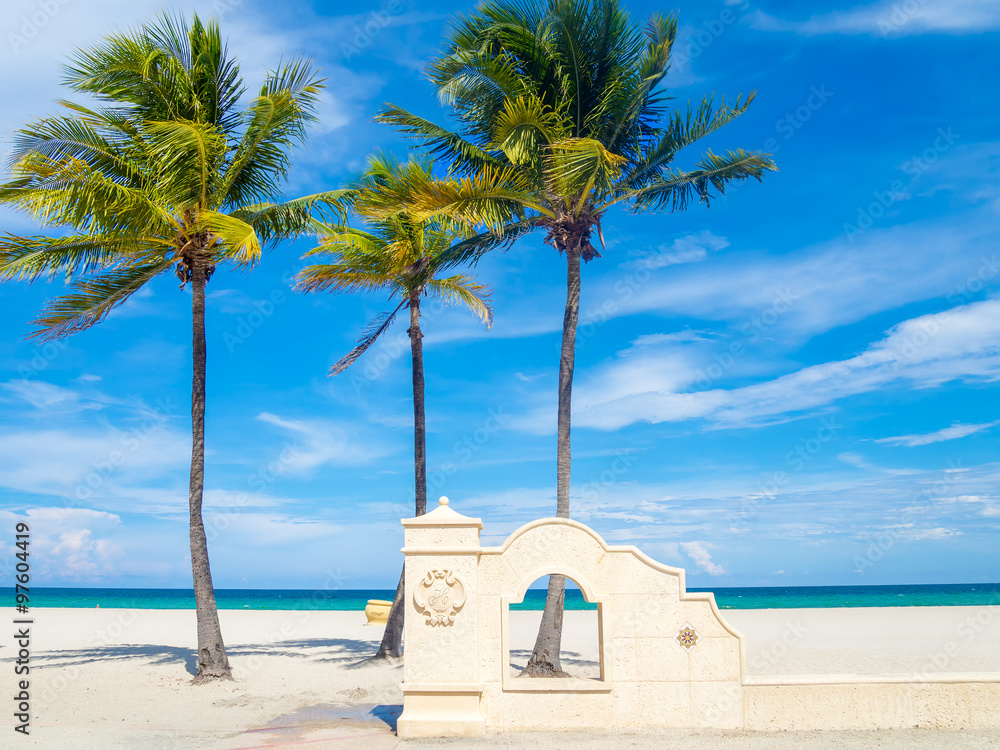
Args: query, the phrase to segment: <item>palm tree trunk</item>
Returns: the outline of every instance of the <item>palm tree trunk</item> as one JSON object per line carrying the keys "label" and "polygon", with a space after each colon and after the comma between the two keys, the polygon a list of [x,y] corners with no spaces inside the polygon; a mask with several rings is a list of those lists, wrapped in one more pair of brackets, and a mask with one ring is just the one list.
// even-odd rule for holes
{"label": "palm tree trunk", "polygon": [[[427,505],[426,488],[426,453],[423,358],[422,353],[422,333],[419,325],[420,309],[419,292],[410,296],[410,327],[408,331],[411,343],[413,400],[414,410],[415,513],[416,517],[425,514]],[[403,597],[405,568],[400,578],[381,643],[375,659],[396,659],[402,657],[402,634],[404,619]]]}
{"label": "palm tree trunk", "polygon": [[415,474],[415,515],[420,516],[426,513],[427,501],[425,421],[424,398],[424,379],[422,345],[422,334],[419,323],[420,313],[419,293],[410,296],[410,327],[408,331],[411,343],[413,401],[414,411],[414,452]]}
{"label": "palm tree trunk", "polygon": [[[557,517],[569,519],[570,507],[571,446],[570,441],[572,385],[575,360],[575,340],[579,314],[580,294],[580,251],[575,246],[567,249],[567,298],[564,317],[559,376],[557,435]],[[568,677],[561,669],[560,655],[565,593],[565,576],[550,574],[544,611],[532,654],[523,674],[532,677]]]}
{"label": "palm tree trunk", "polygon": [[403,616],[403,600],[405,589],[405,565],[401,574],[387,620],[386,625],[378,651],[372,660],[385,660],[396,661],[403,656],[402,646]]}
{"label": "palm tree trunk", "polygon": [[190,521],[190,540],[194,590],[196,602],[197,636],[197,673],[194,682],[198,683],[218,679],[233,679],[221,632],[210,568],[206,537],[202,515],[204,476],[204,431],[206,396],[206,370],[205,301],[206,267],[201,263],[195,262],[192,269],[193,315],[192,454],[189,497]]}

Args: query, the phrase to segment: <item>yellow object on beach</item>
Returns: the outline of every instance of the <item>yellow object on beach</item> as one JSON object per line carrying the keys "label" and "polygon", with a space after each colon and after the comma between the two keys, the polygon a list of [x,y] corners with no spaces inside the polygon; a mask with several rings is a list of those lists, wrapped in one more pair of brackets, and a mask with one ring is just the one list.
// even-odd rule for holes
{"label": "yellow object on beach", "polygon": [[392,602],[384,600],[368,600],[365,612],[367,619],[366,626],[375,625],[385,625],[387,621]]}

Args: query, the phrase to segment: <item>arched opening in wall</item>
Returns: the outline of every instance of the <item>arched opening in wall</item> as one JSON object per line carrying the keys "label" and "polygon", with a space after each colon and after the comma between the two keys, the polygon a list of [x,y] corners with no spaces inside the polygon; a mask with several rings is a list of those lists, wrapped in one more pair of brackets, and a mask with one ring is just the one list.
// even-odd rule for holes
{"label": "arched opening in wall", "polygon": [[[601,663],[601,649],[598,604],[588,601],[576,582],[567,576],[563,628],[560,657],[562,670],[574,678],[600,680],[602,676]],[[543,576],[530,584],[521,603],[510,602],[508,612],[510,657],[509,662],[510,678],[518,677],[526,666],[533,650],[545,603],[549,576]]]}

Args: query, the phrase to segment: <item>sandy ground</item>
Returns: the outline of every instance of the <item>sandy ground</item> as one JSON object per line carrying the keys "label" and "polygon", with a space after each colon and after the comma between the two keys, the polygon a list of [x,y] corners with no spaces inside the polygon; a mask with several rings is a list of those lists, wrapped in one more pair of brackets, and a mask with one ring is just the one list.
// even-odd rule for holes
{"label": "sandy ground", "polygon": [[[8,698],[2,748],[146,748],[155,749],[299,747],[312,748],[508,747],[513,748],[717,748],[721,750],[805,748],[1000,748],[1000,732],[940,732],[934,731],[749,733],[712,731],[510,734],[473,741],[400,742],[392,732],[402,703],[400,666],[366,664],[382,632],[363,625],[363,614],[355,612],[225,611],[220,613],[236,682],[192,687],[195,622],[194,611],[39,609],[32,612],[31,736],[14,734],[10,699],[15,691],[10,637],[0,644],[0,691]],[[949,672],[1000,672],[1000,607],[944,607],[817,610],[733,610],[724,616],[746,636],[749,673],[756,676],[803,674],[898,674],[931,676]],[[596,669],[596,612],[569,612],[564,642],[567,671],[584,676]],[[533,639],[539,613],[515,612],[512,617],[512,662],[524,661]]]}

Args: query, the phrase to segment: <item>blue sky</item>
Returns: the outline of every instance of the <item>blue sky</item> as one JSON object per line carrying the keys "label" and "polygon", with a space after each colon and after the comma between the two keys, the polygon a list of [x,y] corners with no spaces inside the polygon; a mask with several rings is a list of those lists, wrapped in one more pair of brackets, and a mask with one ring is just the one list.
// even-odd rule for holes
{"label": "blue sky", "polygon": [[[668,87],[680,103],[702,96],[759,92],[748,114],[704,142],[704,148],[767,148],[782,171],[683,214],[607,216],[607,255],[585,267],[575,390],[573,514],[613,543],[635,543],[658,560],[687,568],[693,586],[796,585],[995,581],[1000,563],[1000,413],[996,407],[1000,360],[1000,117],[994,97],[1000,6],[986,0],[916,0],[904,3],[677,2],[626,4],[641,21],[653,11],[679,11],[682,33]],[[251,274],[220,272],[210,281],[206,520],[217,587],[393,587],[400,565],[401,519],[412,509],[412,421],[408,348],[402,324],[344,375],[328,379],[327,367],[349,350],[364,322],[387,308],[384,297],[299,296],[288,289],[307,240],[278,247]],[[189,457],[190,297],[165,277],[95,328],[56,345],[24,340],[33,314],[61,284],[2,285],[4,324],[0,338],[0,520],[6,529],[26,514],[32,523],[37,585],[189,586],[186,487]],[[447,494],[458,511],[483,518],[486,544],[555,509],[555,388],[565,263],[536,235],[482,262],[475,272],[494,289],[495,326],[488,331],[463,311],[429,306],[425,323],[430,497]],[[336,3],[218,2],[177,6],[219,16],[251,84],[284,54],[311,54],[329,78],[320,125],[298,157],[288,196],[338,186],[378,147],[404,151],[407,143],[370,119],[387,100],[440,121],[447,116],[420,70],[437,50],[452,11],[470,11],[467,3],[357,2],[350,16]],[[144,0],[14,0],[3,30],[0,130],[54,110],[61,58],[73,47],[156,13],[161,3]],[[3,213],[0,228],[21,234],[36,231],[24,217]],[[9,533],[0,542],[6,575],[13,555]]]}

